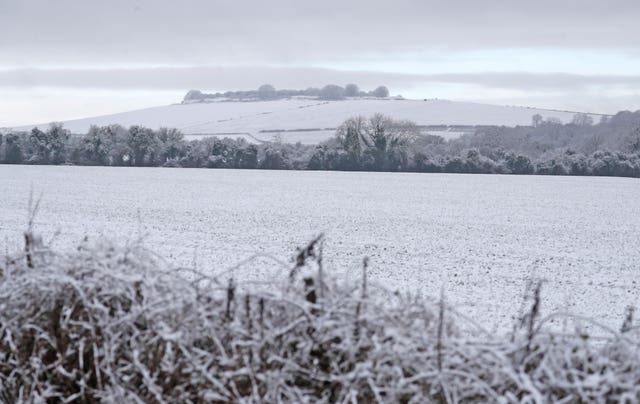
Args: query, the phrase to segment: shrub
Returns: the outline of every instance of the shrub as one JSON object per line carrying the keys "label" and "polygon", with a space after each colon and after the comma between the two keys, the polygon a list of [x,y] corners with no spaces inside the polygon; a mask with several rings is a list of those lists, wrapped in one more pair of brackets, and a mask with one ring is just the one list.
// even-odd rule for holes
{"label": "shrub", "polygon": [[511,155],[506,158],[507,166],[513,174],[531,174],[534,172],[534,168],[529,158],[525,156],[521,155]]}

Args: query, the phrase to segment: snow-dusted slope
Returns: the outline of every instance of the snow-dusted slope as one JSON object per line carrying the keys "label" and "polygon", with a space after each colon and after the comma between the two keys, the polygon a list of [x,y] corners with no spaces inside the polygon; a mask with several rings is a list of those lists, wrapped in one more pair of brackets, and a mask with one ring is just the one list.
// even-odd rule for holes
{"label": "snow-dusted slope", "polygon": [[[63,122],[65,127],[75,133],[85,133],[91,125],[120,124],[124,126],[141,125],[153,128],[164,127],[175,127],[187,134],[232,134],[247,133],[259,139],[271,139],[277,130],[294,131],[281,135],[289,140],[305,140],[319,141],[331,134],[336,126],[352,115],[370,115],[377,112],[383,113],[398,119],[409,119],[420,125],[505,125],[510,126],[530,124],[532,115],[539,114],[546,118],[556,118],[565,122],[570,121],[574,113],[522,107],[501,106],[440,100],[354,99],[339,101],[324,101],[308,99],[292,99],[288,100],[243,102],[221,102],[177,104]],[[302,129],[314,129],[314,131],[298,131]],[[34,126],[26,126],[19,129],[29,129]]]}

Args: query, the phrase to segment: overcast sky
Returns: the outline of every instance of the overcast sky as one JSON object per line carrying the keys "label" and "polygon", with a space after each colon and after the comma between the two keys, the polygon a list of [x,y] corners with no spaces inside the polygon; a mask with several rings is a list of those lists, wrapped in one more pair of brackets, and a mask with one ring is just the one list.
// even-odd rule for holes
{"label": "overcast sky", "polygon": [[378,1],[224,0],[139,1],[133,0],[0,0],[0,127],[61,120],[179,102],[188,89],[219,91],[257,88],[261,83],[270,83],[279,88],[298,88],[355,82],[366,90],[381,84],[408,98],[437,98],[611,113],[621,109],[640,110],[640,0],[439,1],[413,0]]}

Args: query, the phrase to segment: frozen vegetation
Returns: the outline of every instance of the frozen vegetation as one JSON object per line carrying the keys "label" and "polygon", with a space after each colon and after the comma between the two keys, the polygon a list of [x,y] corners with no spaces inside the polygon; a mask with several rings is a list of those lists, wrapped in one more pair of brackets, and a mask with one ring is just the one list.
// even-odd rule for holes
{"label": "frozen vegetation", "polygon": [[70,254],[51,250],[30,230],[25,233],[24,251],[7,256],[0,268],[0,399],[7,402],[277,402],[634,402],[640,400],[640,332],[630,309],[615,329],[598,326],[607,336],[595,339],[582,329],[562,334],[546,329],[551,318],[575,318],[567,313],[540,316],[540,283],[532,279],[525,295],[520,315],[509,334],[492,334],[448,305],[444,294],[432,300],[413,297],[407,289],[390,294],[369,285],[367,260],[361,266],[357,283],[337,282],[323,265],[323,239],[319,237],[297,251],[291,264],[280,264],[280,275],[265,283],[236,283],[231,273],[203,274],[192,268],[174,268],[138,244],[118,246],[105,242],[83,242]]}

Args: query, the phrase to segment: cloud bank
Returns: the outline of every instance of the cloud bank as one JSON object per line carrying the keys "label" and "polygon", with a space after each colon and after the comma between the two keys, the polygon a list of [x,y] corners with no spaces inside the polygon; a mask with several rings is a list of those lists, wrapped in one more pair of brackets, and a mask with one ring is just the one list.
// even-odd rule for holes
{"label": "cloud bank", "polygon": [[364,88],[373,88],[382,84],[398,88],[433,83],[467,84],[485,87],[526,91],[538,90],[569,91],[580,91],[595,87],[611,87],[616,86],[636,90],[640,90],[640,75],[585,75],[562,73],[495,72],[427,74],[410,74],[360,71],[346,71],[318,68],[256,67],[199,67],[143,68],[71,69],[66,68],[50,69],[22,68],[0,71],[0,86],[17,88],[52,87],[99,89],[146,90],[165,89],[171,90],[200,89],[215,91],[227,89],[256,89],[260,84],[271,83],[280,88],[298,89],[313,86],[320,87],[329,83],[345,84],[355,82]]}
{"label": "cloud bank", "polygon": [[6,63],[35,65],[39,63],[104,63],[141,62],[198,64],[281,63],[347,58],[374,53],[413,51],[425,49],[465,49],[521,47],[590,48],[619,48],[638,53],[640,2],[633,0],[542,0],[526,2],[507,0],[458,0],[446,1],[414,0],[378,1],[353,0],[349,1],[329,0],[314,2],[291,0],[256,1],[186,0],[179,2],[164,0],[116,0],[104,1],[56,0],[0,1],[0,53]]}

